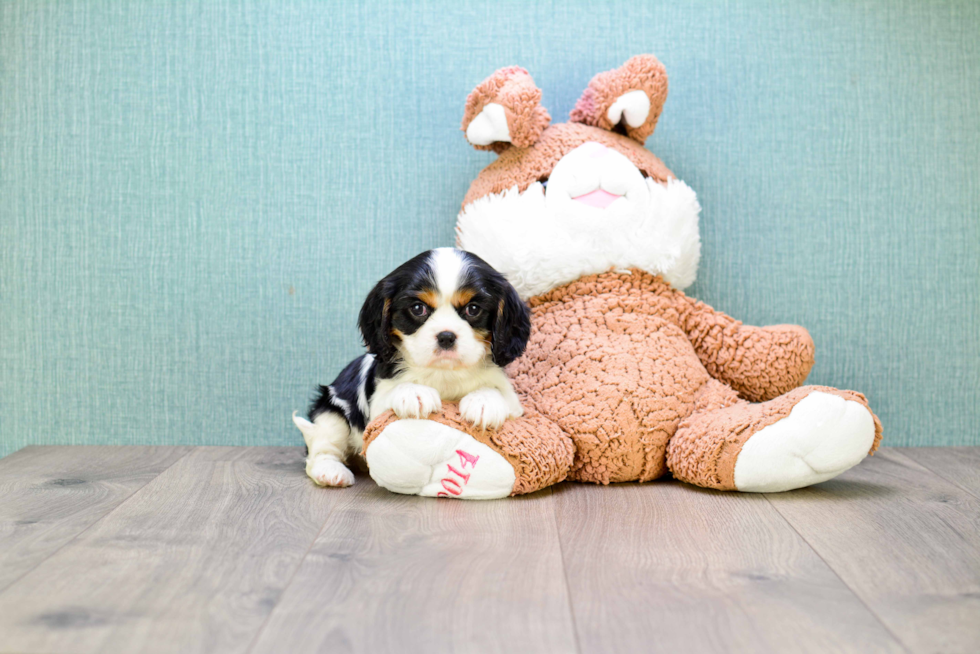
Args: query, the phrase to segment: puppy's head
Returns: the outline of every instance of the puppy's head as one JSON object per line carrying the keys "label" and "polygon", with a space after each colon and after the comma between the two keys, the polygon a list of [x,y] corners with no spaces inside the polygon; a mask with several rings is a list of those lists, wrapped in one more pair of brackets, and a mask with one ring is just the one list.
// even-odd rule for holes
{"label": "puppy's head", "polygon": [[360,312],[359,326],[369,351],[385,362],[400,358],[409,366],[449,369],[463,369],[491,362],[504,367],[523,353],[530,333],[529,311],[512,286],[496,271],[478,257],[467,252],[446,247],[422,253],[403,264],[379,282],[370,293]]}

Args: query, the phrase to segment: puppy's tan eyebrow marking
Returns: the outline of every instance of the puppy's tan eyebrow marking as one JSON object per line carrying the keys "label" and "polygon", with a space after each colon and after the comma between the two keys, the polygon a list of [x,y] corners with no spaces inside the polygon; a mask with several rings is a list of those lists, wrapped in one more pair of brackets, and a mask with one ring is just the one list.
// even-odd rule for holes
{"label": "puppy's tan eyebrow marking", "polygon": [[476,295],[476,292],[470,289],[460,289],[454,293],[451,299],[451,304],[457,308],[464,306],[469,303],[472,298]]}
{"label": "puppy's tan eyebrow marking", "polygon": [[419,293],[417,297],[420,300],[425,303],[431,307],[435,307],[438,306],[438,294],[434,291],[428,290]]}

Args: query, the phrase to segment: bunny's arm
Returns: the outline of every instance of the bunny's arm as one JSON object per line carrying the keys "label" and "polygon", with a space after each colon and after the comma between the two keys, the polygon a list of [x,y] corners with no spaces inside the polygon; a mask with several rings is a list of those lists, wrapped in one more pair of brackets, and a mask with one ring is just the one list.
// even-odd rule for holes
{"label": "bunny's arm", "polygon": [[802,385],[814,364],[814,343],[806,329],[796,325],[780,325],[760,327],[746,325],[702,302],[693,300],[677,290],[675,300],[680,325],[692,343],[701,362],[712,377],[730,386],[743,398],[755,402],[772,399]]}

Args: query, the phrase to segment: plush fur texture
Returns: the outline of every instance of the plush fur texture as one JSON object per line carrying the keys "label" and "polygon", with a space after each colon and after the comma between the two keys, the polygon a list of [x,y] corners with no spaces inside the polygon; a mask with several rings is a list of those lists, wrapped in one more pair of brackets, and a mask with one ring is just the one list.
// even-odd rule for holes
{"label": "plush fur texture", "polygon": [[[570,115],[570,121],[612,130],[622,127],[626,135],[642,145],[654,131],[668,93],[668,82],[665,67],[653,55],[640,55],[632,58],[618,69],[598,74],[592,79]],[[628,112],[623,121],[623,114],[608,111],[622,99],[639,90],[648,97],[648,114],[635,121],[630,122]]]}
{"label": "plush fur texture", "polygon": [[[585,277],[532,298],[532,334],[525,354],[510,367],[513,383],[529,415],[545,417],[561,430],[558,440],[539,422],[529,425],[526,418],[510,420],[489,436],[490,443],[527,439],[529,432],[547,435],[536,447],[511,452],[518,460],[515,493],[539,489],[538,483],[559,478],[598,483],[653,480],[671,471],[678,478],[697,485],[735,491],[735,465],[742,447],[753,435],[789,416],[793,408],[812,393],[832,394],[868,407],[862,394],[823,387],[799,387],[813,364],[813,342],[800,327],[755,327],[744,325],[671,287],[662,279],[635,269],[628,273],[606,273]],[[869,410],[868,426],[855,440],[865,448],[857,459],[876,449],[881,438],[881,425]],[[387,413],[370,425],[365,435],[366,448],[395,417]],[[432,418],[479,438],[484,433],[453,420],[447,403],[443,415]],[[818,442],[835,436],[819,418],[812,439]],[[575,453],[563,476],[553,466],[569,448]],[[524,477],[520,473],[543,464],[551,473]],[[743,397],[723,380],[739,380]],[[801,465],[813,450],[801,449],[796,460]],[[765,402],[752,405],[744,396]],[[541,454],[543,443],[553,453]]]}
{"label": "plush fur texture", "polygon": [[[771,475],[774,490],[789,490],[828,479],[851,467],[878,448],[882,435],[881,423],[869,410],[866,398],[860,393],[818,386],[800,387],[766,402],[752,404],[740,399],[731,389],[712,379],[698,394],[694,412],[680,423],[676,433],[670,440],[667,455],[667,467],[677,479],[700,486],[722,490],[761,490],[737,485],[737,467],[742,468],[748,463],[756,470]],[[788,419],[796,408],[822,396],[831,396],[850,406],[850,416],[863,411],[870,424],[857,424],[857,433],[840,429],[840,411],[835,407],[818,406],[821,415],[804,417],[803,425]],[[761,437],[759,455],[749,459],[741,458],[743,447],[756,435]],[[766,442],[768,427],[788,429],[787,433],[778,434],[777,442]],[[828,447],[838,456],[826,457]],[[798,474],[801,468],[813,474]]]}
{"label": "plush fur texture", "polygon": [[[699,411],[699,397],[709,387],[718,395],[722,388],[709,382],[734,378],[742,381],[746,394],[758,400],[771,400],[800,386],[813,364],[813,343],[801,328],[776,329],[747,326],[681,293],[660,278],[636,270],[629,274],[607,273],[583,278],[532,299],[532,336],[526,355],[511,369],[514,382],[526,405],[555,420],[576,446],[576,457],[568,478],[601,483],[653,479],[667,473],[667,447],[683,422]],[[727,397],[737,399],[738,395],[728,384]]]}
{"label": "plush fur texture", "polygon": [[[525,299],[545,292],[583,276],[615,269],[639,268],[661,276],[678,288],[686,288],[695,281],[700,254],[700,241],[698,225],[700,207],[695,193],[681,181],[672,178],[664,185],[645,177],[648,196],[618,213],[611,206],[601,210],[586,206],[549,207],[542,184],[536,182],[521,194],[516,188],[481,198],[468,205],[458,216],[457,235],[459,245],[479,255],[510,280]],[[606,213],[604,220],[595,219],[594,213]],[[521,234],[521,239],[514,239],[513,234]]]}
{"label": "plush fur texture", "polygon": [[[700,253],[697,224],[699,207],[694,193],[640,145],[655,127],[667,90],[666,73],[654,57],[642,55],[615,71],[595,76],[573,113],[573,123],[547,126],[534,143],[520,148],[508,143],[472,183],[457,220],[458,241],[502,270],[530,302],[532,331],[526,352],[508,368],[528,414],[489,431],[472,427],[450,403],[430,419],[455,432],[454,443],[467,436],[491,448],[514,469],[513,494],[533,491],[563,478],[598,483],[653,480],[672,471],[676,478],[704,487],[761,492],[786,490],[826,480],[859,462],[881,442],[881,425],[859,392],[802,386],[814,362],[814,343],[804,328],[792,325],[751,327],[685,295],[681,289],[693,281]],[[369,460],[374,442],[387,449],[399,437],[405,467],[436,471],[389,412],[368,425],[364,441]],[[480,86],[481,102],[508,102],[492,83]],[[371,473],[384,486],[388,472]],[[416,425],[413,438],[424,439],[426,432]]]}
{"label": "plush fur texture", "polygon": [[[549,486],[564,480],[574,459],[574,445],[554,422],[529,407],[521,419],[507,421],[502,428],[495,430],[472,429],[471,424],[462,415],[457,404],[447,402],[435,421],[490,447],[501,455],[514,469],[514,483],[501,496],[526,494]],[[389,435],[388,427],[405,421],[398,418],[391,412],[386,412],[373,422],[365,434],[364,449],[370,455],[374,442]],[[428,468],[430,476],[435,462],[420,460],[413,461],[407,455],[401,460],[404,467],[418,469],[414,464]],[[388,476],[372,468],[370,473],[383,486],[390,489]],[[428,437],[424,430],[418,437],[423,440]]]}
{"label": "plush fur texture", "polygon": [[503,151],[495,161],[482,170],[470,186],[462,202],[463,208],[478,199],[490,194],[501,193],[515,187],[522,192],[534,183],[548,180],[559,161],[568,153],[587,142],[595,142],[615,150],[627,158],[646,177],[663,184],[675,176],[658,158],[635,141],[620,134],[583,124],[564,123],[548,126],[531,148],[509,148]]}
{"label": "plush fur texture", "polygon": [[[519,148],[525,148],[536,142],[550,121],[550,114],[540,105],[541,93],[526,69],[514,66],[497,71],[478,86],[468,97],[464,113],[462,128],[473,146],[478,149],[502,152],[512,144]],[[503,133],[499,132],[499,117],[485,117],[487,125],[498,129],[485,129],[473,130],[472,123],[479,119],[485,108],[491,104],[501,110],[505,123]],[[482,135],[496,132],[499,136],[497,142],[473,138],[475,133]]]}

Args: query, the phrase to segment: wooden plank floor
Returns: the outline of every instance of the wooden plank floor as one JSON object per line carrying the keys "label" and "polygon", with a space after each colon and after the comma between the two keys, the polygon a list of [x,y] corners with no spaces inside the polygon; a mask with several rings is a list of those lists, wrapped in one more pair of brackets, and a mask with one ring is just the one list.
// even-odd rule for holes
{"label": "wooden plank floor", "polygon": [[679,652],[979,652],[980,641],[980,448],[887,449],[835,480],[788,494],[746,495],[704,491],[669,480],[607,487],[566,484],[527,497],[491,502],[437,500],[391,495],[363,476],[350,490],[318,489],[305,478],[300,448],[30,447],[0,461],[0,653],[121,652]]}

